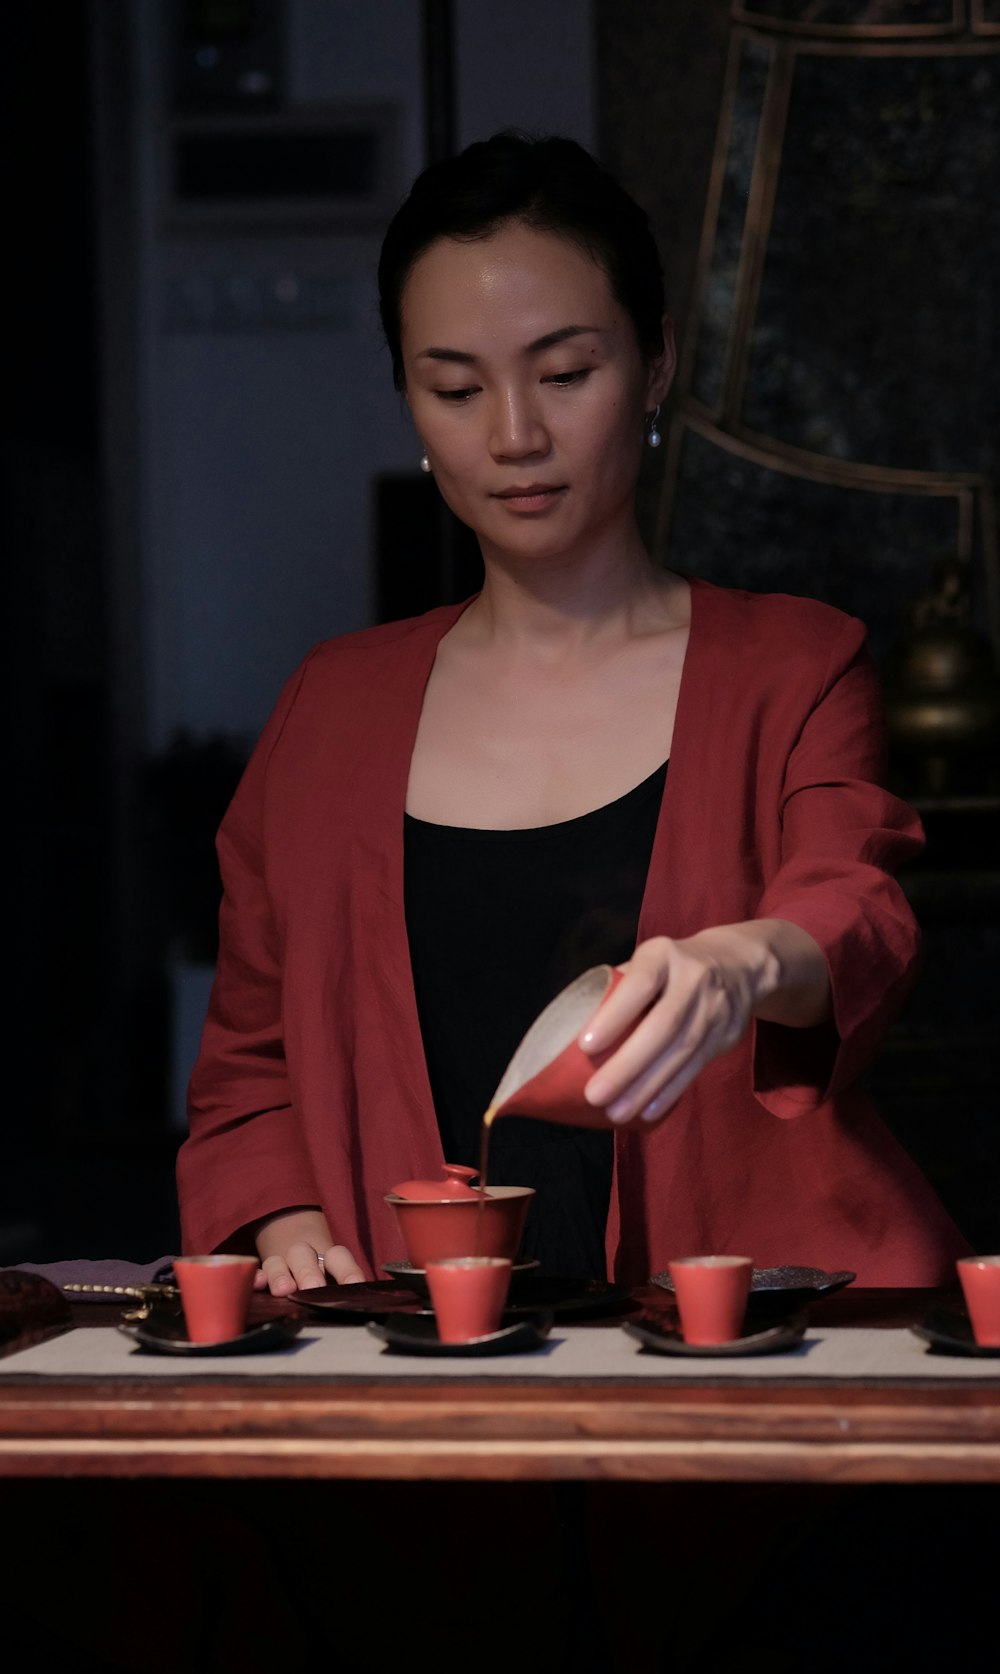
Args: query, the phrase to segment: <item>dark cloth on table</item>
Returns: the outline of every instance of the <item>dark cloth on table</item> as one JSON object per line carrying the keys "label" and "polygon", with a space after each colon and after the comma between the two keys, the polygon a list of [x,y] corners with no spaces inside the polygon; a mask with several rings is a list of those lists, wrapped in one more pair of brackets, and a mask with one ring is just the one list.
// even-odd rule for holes
{"label": "dark cloth on table", "polygon": [[[520,1039],[543,1007],[579,973],[598,963],[620,964],[632,955],[667,769],[667,763],[624,796],[583,816],[541,828],[486,830],[434,825],[406,815],[404,840],[406,917],[418,1010],[432,1092],[446,1160],[479,1167],[481,1118]],[[535,1189],[521,1254],[550,1274],[606,1277],[605,1235],[613,1166],[612,1133],[508,1116],[491,1129],[489,1184],[530,1185]]]}
{"label": "dark cloth on table", "polygon": [[[83,1284],[95,1287],[141,1286],[173,1282],[172,1255],[164,1255],[145,1263],[119,1258],[74,1258],[42,1263],[18,1262],[16,1270],[39,1275],[58,1287]],[[108,1296],[99,1289],[74,1294],[74,1300],[108,1302]]]}

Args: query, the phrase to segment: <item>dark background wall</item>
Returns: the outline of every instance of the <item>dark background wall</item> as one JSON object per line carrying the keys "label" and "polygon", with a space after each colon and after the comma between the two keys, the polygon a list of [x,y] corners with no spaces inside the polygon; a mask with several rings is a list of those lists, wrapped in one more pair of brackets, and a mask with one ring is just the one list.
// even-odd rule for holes
{"label": "dark background wall", "polygon": [[627,1],[598,11],[603,152],[650,209],[666,258],[682,349],[665,459],[647,470],[644,502],[654,549],[662,562],[725,584],[812,594],[864,618],[887,696],[892,783],[922,812],[929,843],[903,881],[926,934],[921,981],[868,1077],[880,1107],[980,1249],[1000,1241],[1000,1146],[994,1073],[1000,892],[1000,576],[995,493],[1000,470],[999,217],[993,208],[1000,171],[1000,33],[991,10],[958,5],[779,0],[672,8],[668,40],[660,7]]}
{"label": "dark background wall", "polygon": [[[325,320],[243,337],[157,312],[172,283],[212,269],[216,303],[232,273],[233,242],[171,243],[158,222],[147,93],[161,84],[154,40],[125,26],[120,5],[77,2],[52,15],[36,6],[4,20],[11,228],[19,306],[6,338],[9,372],[0,449],[8,602],[5,622],[11,776],[10,1063],[0,1202],[0,1262],[118,1254],[146,1260],[177,1247],[172,1164],[179,1137],[176,1100],[211,965],[217,888],[211,838],[275,679],[256,640],[275,603],[265,592],[273,537],[237,495],[210,494],[198,472],[241,483],[236,445],[218,464],[174,449],[181,391],[215,402],[272,366],[288,426],[306,407],[322,429],[324,366],[374,388],[360,432],[372,469],[345,456],[340,408],[329,407],[330,457],[306,453],[297,500],[321,472],[340,492],[361,476],[352,568],[322,568],[332,504],[320,494],[298,522],[295,547],[310,549],[292,588],[301,615],[280,627],[297,654],[322,634],[467,589],[473,561],[461,531],[439,513],[413,466],[411,439],[393,398],[362,288],[376,233],[296,233],[295,249],[262,230],[238,242],[241,270],[263,284],[288,269],[336,281]],[[672,309],[683,344],[698,329],[699,257],[732,25],[728,0],[622,0],[524,6],[517,2],[536,44],[534,72],[494,73],[511,36],[491,10],[470,4],[409,9],[420,22],[448,26],[454,57],[449,112],[457,144],[509,121],[561,128],[596,146],[648,207],[665,255]],[[928,958],[923,981],[872,1074],[881,1105],[981,1247],[1000,1243],[998,1157],[991,1061],[998,953],[997,804],[983,763],[962,796],[934,795],[911,780],[931,837],[927,860],[906,882],[927,930]],[[419,50],[401,92],[400,174],[406,179],[432,145],[431,87]],[[220,597],[232,623],[233,661],[251,676],[206,692],[203,726],[197,708]],[[663,507],[669,450],[647,457],[641,495],[644,526],[670,559]],[[424,542],[424,591],[404,597],[395,560],[401,529]],[[335,11],[293,1],[299,70]],[[377,33],[351,49],[376,82],[404,72]],[[237,416],[214,408],[214,429],[267,456],[268,432],[239,429]],[[874,568],[850,607],[878,616],[885,593]],[[792,590],[817,591],[815,554],[792,575]],[[221,530],[188,571],[191,534]],[[995,359],[984,353],[977,375],[996,393]],[[995,300],[977,288],[976,308],[988,322]],[[956,243],[957,266],[979,258]],[[905,548],[893,572],[908,584]],[[309,91],[322,87],[317,51]]]}
{"label": "dark background wall", "polygon": [[3,628],[9,748],[8,1005],[10,1068],[0,1171],[0,1251],[13,1257],[56,1245],[64,1218],[79,1227],[71,1183],[86,1133],[99,1114],[91,1094],[99,1079],[111,1104],[115,1050],[112,994],[115,986],[107,933],[114,895],[110,844],[114,790],[108,708],[107,572],[102,541],[99,354],[95,326],[95,205],[90,150],[92,124],[87,8],[68,6],[57,29],[34,7],[4,20],[5,219],[18,307],[4,334],[7,372],[0,424],[0,484],[7,605]]}

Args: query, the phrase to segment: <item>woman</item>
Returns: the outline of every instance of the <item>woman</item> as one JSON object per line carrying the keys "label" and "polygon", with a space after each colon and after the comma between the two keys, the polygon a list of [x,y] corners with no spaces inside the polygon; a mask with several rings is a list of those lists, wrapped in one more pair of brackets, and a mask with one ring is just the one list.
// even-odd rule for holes
{"label": "woman", "polygon": [[507,1118],[495,1125],[491,1178],[537,1187],[527,1253],[553,1270],[642,1281],[675,1254],[708,1248],[749,1253],[760,1266],[791,1262],[854,1269],[863,1285],[936,1284],[966,1246],[926,1182],[869,1108],[858,1080],[912,980],[918,933],[892,870],[920,850],[917,816],[882,789],[878,691],[859,622],[814,601],[722,590],[654,567],[639,536],[634,501],[644,436],[652,443],[675,363],[659,261],[643,212],[573,141],[500,135],[424,172],[389,227],[379,268],[383,326],[424,456],[447,503],[480,539],[484,588],[469,602],[318,645],[286,686],[218,835],[224,889],[218,974],[191,1092],[191,1132],[178,1161],[185,1248],[256,1248],[271,1292],[372,1277],[399,1249],[384,1193],[400,1178],[438,1175],[442,1160],[477,1163],[479,1119],[521,1034],[544,1003],[577,972],[604,959],[624,967],[624,979],[582,1037],[592,1054],[620,1042],[586,1087],[611,1124],[599,1133]]}

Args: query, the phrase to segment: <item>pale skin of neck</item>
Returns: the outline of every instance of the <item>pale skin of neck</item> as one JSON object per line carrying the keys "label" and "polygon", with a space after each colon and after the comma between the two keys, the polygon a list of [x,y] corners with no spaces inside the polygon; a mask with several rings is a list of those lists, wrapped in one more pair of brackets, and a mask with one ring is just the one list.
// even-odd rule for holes
{"label": "pale skin of neck", "polygon": [[668,756],[690,617],[688,584],[652,567],[637,537],[610,565],[598,551],[587,566],[554,562],[543,569],[487,560],[484,589],[441,642],[425,694],[409,777],[406,812],[430,823],[494,829],[540,826],[574,818],[619,797],[651,774]]}

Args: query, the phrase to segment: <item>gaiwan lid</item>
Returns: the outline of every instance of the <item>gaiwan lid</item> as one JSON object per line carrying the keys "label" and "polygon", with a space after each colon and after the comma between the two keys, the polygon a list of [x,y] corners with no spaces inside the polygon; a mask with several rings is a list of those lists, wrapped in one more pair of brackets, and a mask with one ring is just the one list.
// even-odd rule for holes
{"label": "gaiwan lid", "polygon": [[450,1199],[478,1199],[480,1195],[479,1189],[473,1189],[469,1183],[478,1173],[477,1169],[463,1165],[443,1164],[443,1178],[439,1180],[409,1180],[393,1186],[390,1190],[391,1195],[414,1201],[440,1201]]}

